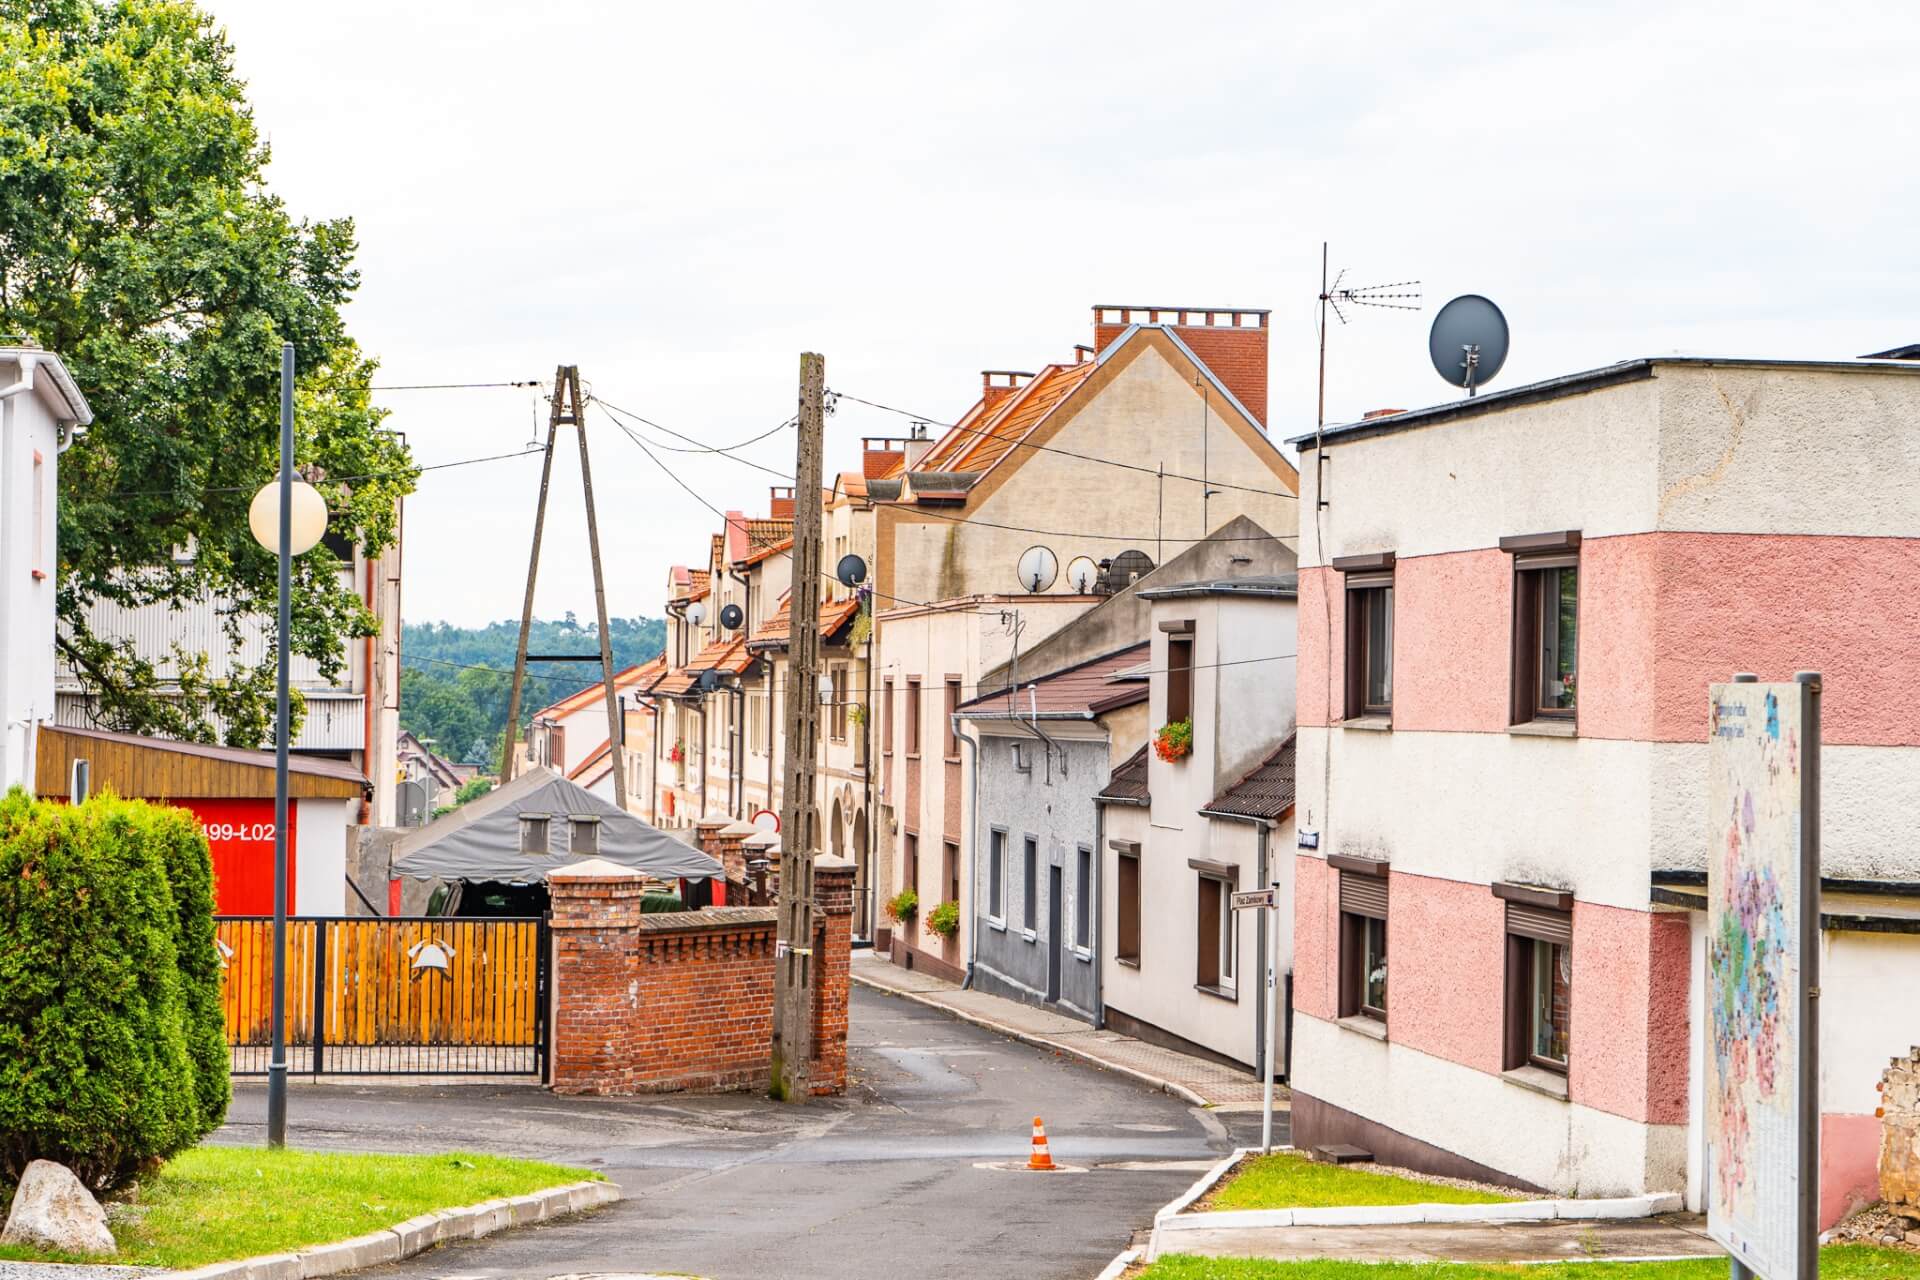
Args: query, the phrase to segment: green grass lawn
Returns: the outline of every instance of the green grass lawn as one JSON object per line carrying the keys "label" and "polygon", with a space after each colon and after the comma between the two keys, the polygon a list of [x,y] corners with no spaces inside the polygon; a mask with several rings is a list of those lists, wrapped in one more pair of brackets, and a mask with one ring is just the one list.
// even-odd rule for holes
{"label": "green grass lawn", "polygon": [[[218,1261],[293,1250],[386,1229],[420,1213],[514,1196],[599,1176],[585,1170],[465,1152],[417,1157],[202,1146],[174,1158],[155,1176],[143,1181],[135,1208],[139,1218],[118,1218],[113,1227],[119,1250],[114,1262],[185,1268]],[[8,1245],[0,1248],[0,1260],[45,1259],[52,1256]]]}
{"label": "green grass lawn", "polygon": [[[1134,1280],[1473,1280],[1496,1277],[1506,1280],[1724,1280],[1729,1268],[1725,1259],[1701,1259],[1678,1262],[1605,1262],[1497,1265],[1487,1264],[1414,1264],[1335,1261],[1278,1262],[1246,1259],[1217,1259],[1177,1254],[1163,1258],[1137,1274]],[[1856,1245],[1831,1246],[1821,1251],[1820,1272],[1823,1280],[1911,1280],[1920,1274],[1920,1257],[1907,1252]]]}
{"label": "green grass lawn", "polygon": [[1227,1210],[1438,1203],[1453,1204],[1489,1204],[1510,1202],[1518,1197],[1464,1189],[1365,1170],[1363,1166],[1340,1166],[1316,1162],[1296,1153],[1279,1153],[1248,1158],[1213,1194],[1208,1208]]}

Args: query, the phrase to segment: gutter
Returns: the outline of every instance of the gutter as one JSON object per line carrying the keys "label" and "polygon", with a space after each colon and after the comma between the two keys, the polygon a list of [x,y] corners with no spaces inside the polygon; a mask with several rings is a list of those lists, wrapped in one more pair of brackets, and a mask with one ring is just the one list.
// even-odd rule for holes
{"label": "gutter", "polygon": [[[963,718],[957,711],[950,717],[954,736],[970,748],[973,756],[972,785],[967,816],[969,821],[969,868],[967,882],[971,898],[977,902],[978,895],[972,882],[978,872],[979,862],[977,845],[979,832],[978,803],[980,769],[979,744],[976,739],[961,731],[960,723]],[[974,981],[979,933],[977,922],[969,921],[966,967],[961,990],[971,990]]]}

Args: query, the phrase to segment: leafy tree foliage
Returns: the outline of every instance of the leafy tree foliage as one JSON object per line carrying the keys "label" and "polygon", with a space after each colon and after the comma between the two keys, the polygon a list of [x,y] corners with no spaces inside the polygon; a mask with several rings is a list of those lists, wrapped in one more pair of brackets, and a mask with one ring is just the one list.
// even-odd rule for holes
{"label": "leafy tree foliage", "polygon": [[212,916],[211,863],[205,840],[190,813],[102,794],[79,806],[33,800],[16,788],[0,801],[0,1182],[14,1183],[32,1159],[46,1158],[68,1165],[89,1187],[108,1189],[217,1129],[225,1114],[230,1088]]}
{"label": "leafy tree foliage", "polygon": [[[402,640],[401,722],[417,736],[433,738],[438,752],[457,762],[497,766],[504,731],[519,625],[516,619],[477,628],[462,628],[435,622],[404,625]],[[598,665],[570,663],[530,663],[521,713],[522,732],[535,711],[599,681]],[[658,619],[610,618],[610,644],[616,671],[650,659],[664,650],[665,623]],[[561,621],[534,621],[529,640],[530,652],[598,654],[597,631],[569,614]]]}
{"label": "leafy tree foliage", "polygon": [[[351,220],[299,221],[262,184],[268,150],[255,125],[225,37],[189,0],[0,0],[0,333],[34,340],[65,358],[97,415],[91,429],[61,458],[59,648],[99,703],[103,724],[210,742],[222,723],[229,743],[257,746],[269,731],[274,659],[222,681],[210,677],[203,656],[181,655],[177,681],[87,625],[94,601],[134,605],[215,597],[230,603],[229,637],[236,641],[247,615],[271,614],[276,591],[276,559],[252,541],[246,515],[253,493],[277,472],[280,344],[292,342],[297,358],[297,458],[330,502],[334,527],[376,554],[396,537],[397,502],[418,476],[404,443],[382,429],[366,390],[373,366],[346,332],[340,310],[358,285]],[[323,546],[295,562],[293,648],[333,676],[344,666],[346,638],[370,634],[375,622]]]}

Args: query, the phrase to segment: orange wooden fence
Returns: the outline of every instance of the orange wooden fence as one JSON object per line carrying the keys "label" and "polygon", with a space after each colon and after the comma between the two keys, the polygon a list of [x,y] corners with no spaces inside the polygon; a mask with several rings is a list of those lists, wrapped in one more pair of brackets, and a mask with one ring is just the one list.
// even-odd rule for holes
{"label": "orange wooden fence", "polygon": [[[512,1047],[536,1045],[540,1027],[541,931],[539,920],[470,920],[439,918],[294,919],[287,921],[287,1043],[296,1046],[312,1046],[316,1003],[321,1010],[324,1046],[451,1046]],[[272,978],[272,919],[263,917],[220,917],[215,926],[225,969],[223,1001],[229,1044],[255,1047],[269,1043]]]}

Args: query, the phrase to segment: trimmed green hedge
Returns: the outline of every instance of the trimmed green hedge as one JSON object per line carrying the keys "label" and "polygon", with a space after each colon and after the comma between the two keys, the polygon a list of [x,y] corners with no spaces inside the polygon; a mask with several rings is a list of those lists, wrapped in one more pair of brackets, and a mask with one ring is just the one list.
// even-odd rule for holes
{"label": "trimmed green hedge", "polygon": [[102,794],[77,807],[35,800],[16,789],[0,801],[0,1181],[15,1182],[31,1159],[46,1158],[65,1164],[93,1189],[112,1188],[149,1164],[190,1146],[220,1125],[229,1099],[228,1060],[220,1004],[220,974],[213,944],[211,861],[197,822],[183,811]]}

